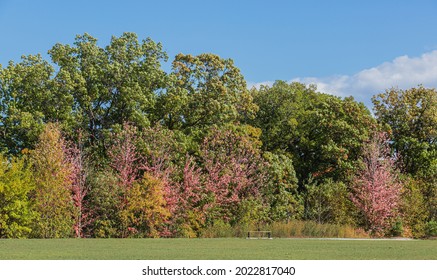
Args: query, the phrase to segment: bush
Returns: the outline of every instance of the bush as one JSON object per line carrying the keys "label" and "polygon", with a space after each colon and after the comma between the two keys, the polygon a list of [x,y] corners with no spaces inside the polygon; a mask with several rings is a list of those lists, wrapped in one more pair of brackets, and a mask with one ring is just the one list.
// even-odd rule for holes
{"label": "bush", "polygon": [[401,220],[397,220],[393,225],[390,231],[390,235],[396,237],[403,236],[404,230],[403,224]]}
{"label": "bush", "polygon": [[426,225],[426,235],[429,237],[437,237],[437,221],[433,220],[431,221],[429,221]]}
{"label": "bush", "polygon": [[341,182],[336,182],[331,179],[327,179],[321,182],[314,181],[310,179],[309,183],[305,186],[307,191],[305,197],[305,218],[316,222],[320,224],[328,223],[337,224],[350,224],[354,222],[353,216],[353,205],[349,198],[349,193],[345,184]]}
{"label": "bush", "polygon": [[201,237],[210,238],[219,238],[232,237],[236,237],[235,232],[231,225],[221,220],[216,220],[213,224],[213,225],[209,227],[202,231],[201,236]]}

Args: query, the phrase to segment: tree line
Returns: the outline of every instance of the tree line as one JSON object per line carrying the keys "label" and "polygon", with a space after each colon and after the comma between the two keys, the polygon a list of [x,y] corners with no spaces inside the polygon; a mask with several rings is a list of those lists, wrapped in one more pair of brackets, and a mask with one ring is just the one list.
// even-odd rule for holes
{"label": "tree line", "polygon": [[342,98],[319,92],[315,86],[279,81],[270,86],[248,89],[244,77],[232,61],[213,54],[188,55],[179,54],[173,59],[171,72],[167,73],[160,67],[168,58],[161,45],[148,38],[140,42],[135,33],[126,33],[113,38],[107,46],[100,47],[96,39],[87,34],[77,36],[73,45],[57,44],[49,50],[50,62],[37,55],[23,56],[21,62],[0,66],[0,238],[126,237],[197,237],[215,225],[266,225],[274,222],[287,223],[298,220],[351,226],[364,229],[373,236],[396,235],[423,237],[437,234],[437,90],[421,86],[405,90],[392,88],[373,96],[373,113],[362,103],[356,102],[352,97]]}

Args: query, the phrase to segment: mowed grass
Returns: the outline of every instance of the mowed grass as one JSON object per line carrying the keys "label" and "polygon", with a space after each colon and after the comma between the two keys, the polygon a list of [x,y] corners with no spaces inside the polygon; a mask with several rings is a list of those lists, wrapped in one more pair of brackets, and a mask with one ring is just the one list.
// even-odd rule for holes
{"label": "mowed grass", "polygon": [[437,259],[437,240],[411,240],[407,241],[391,240],[333,240],[299,239],[250,240],[234,238],[224,239],[72,239],[20,240],[8,239],[0,240],[0,259],[4,260],[9,259],[17,260],[22,259],[30,260],[47,259],[51,260],[66,259],[79,260],[83,259],[92,260],[178,260],[182,259],[191,260],[218,260],[241,259],[246,260],[259,259],[303,260],[307,259],[314,260],[326,259],[343,260],[363,259],[368,260],[375,259],[379,260],[388,259],[398,260],[403,259],[412,260],[416,259],[423,260]]}

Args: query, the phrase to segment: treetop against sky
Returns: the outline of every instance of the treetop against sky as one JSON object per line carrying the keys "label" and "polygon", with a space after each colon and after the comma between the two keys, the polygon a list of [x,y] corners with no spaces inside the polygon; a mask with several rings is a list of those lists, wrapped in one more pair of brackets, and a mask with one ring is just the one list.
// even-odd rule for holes
{"label": "treetop against sky", "polygon": [[436,87],[437,38],[436,19],[437,3],[433,1],[370,1],[361,2],[339,1],[232,1],[228,0],[207,2],[199,0],[154,2],[129,0],[121,2],[115,1],[77,1],[60,4],[56,1],[7,1],[0,1],[0,23],[3,28],[1,42],[0,64],[4,66],[11,60],[18,62],[21,55],[41,53],[44,58],[48,58],[47,52],[55,43],[71,44],[77,34],[88,33],[97,38],[102,46],[107,45],[112,35],[119,36],[125,31],[136,32],[141,40],[150,37],[157,42],[161,42],[170,59],[163,67],[165,71],[170,71],[172,58],[179,53],[190,54],[215,53],[225,58],[232,58],[248,82],[248,86],[263,84],[272,84],[274,80],[298,81],[317,84],[321,91],[342,96],[352,96],[370,106],[370,97],[392,86],[405,89],[422,84],[427,87]]}

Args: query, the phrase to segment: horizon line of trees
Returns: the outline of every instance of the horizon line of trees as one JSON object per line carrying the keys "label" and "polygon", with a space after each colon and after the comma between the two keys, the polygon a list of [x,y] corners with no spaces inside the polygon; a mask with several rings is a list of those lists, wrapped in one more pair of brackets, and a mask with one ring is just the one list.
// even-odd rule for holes
{"label": "horizon line of trees", "polygon": [[45,61],[40,55],[23,56],[22,61],[0,67],[0,238],[123,237],[197,237],[214,225],[255,225],[302,220],[361,227],[373,236],[396,235],[423,237],[437,234],[437,90],[421,86],[405,90],[392,88],[373,96],[373,112],[352,97],[342,98],[319,92],[314,85],[277,81],[271,86],[248,89],[244,78],[231,59],[225,59],[213,54],[188,55],[180,54],[173,59],[171,73],[161,70],[161,63],[169,58],[161,45],[150,39],[139,41],[135,33],[125,33],[119,37],[113,37],[107,46],[99,47],[96,39],[87,34],[77,36],[74,45],[56,44],[49,52],[52,62]]}

